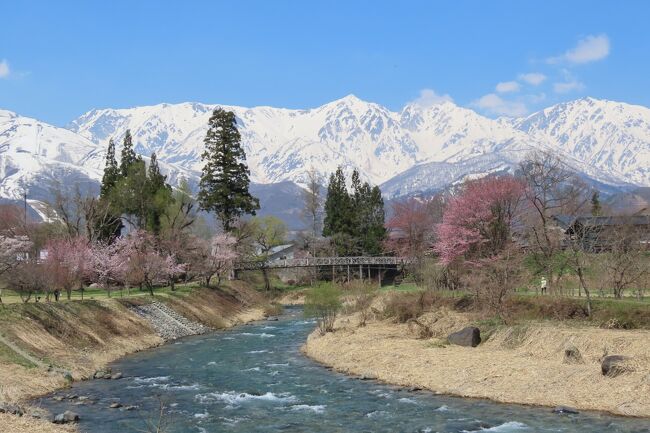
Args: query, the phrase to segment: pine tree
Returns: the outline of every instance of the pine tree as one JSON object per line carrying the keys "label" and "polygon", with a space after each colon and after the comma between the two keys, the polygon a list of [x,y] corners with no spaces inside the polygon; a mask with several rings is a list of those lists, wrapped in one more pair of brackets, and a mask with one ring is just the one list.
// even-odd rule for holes
{"label": "pine tree", "polygon": [[326,199],[324,207],[325,212],[325,216],[323,224],[323,236],[332,236],[339,233],[343,233],[351,235],[353,231],[352,214],[352,203],[347,190],[345,176],[341,167],[338,167],[335,173],[331,174],[329,181]]}
{"label": "pine tree", "polygon": [[148,212],[146,223],[146,228],[151,231],[157,234],[160,232],[161,224],[161,217],[173,199],[171,186],[166,181],[167,176],[163,175],[160,171],[155,152],[151,154],[147,175],[147,187],[145,192],[148,202],[147,208]]}
{"label": "pine tree", "polygon": [[591,202],[591,214],[594,216],[600,216],[602,213],[602,208],[599,197],[599,193],[598,191],[594,191],[592,195]]}
{"label": "pine tree", "polygon": [[167,176],[161,173],[157,159],[156,153],[155,152],[151,154],[150,161],[148,169],[148,175],[149,185],[153,193],[154,193],[169,186],[166,182]]}
{"label": "pine tree", "polygon": [[364,237],[362,243],[362,248],[365,253],[371,255],[377,255],[381,253],[383,249],[383,243],[386,237],[384,203],[381,191],[378,186],[374,186],[370,191],[366,207],[366,229],[361,232]]}
{"label": "pine tree", "polygon": [[241,137],[236,125],[235,113],[216,108],[209,120],[208,130],[204,140],[205,150],[202,155],[203,166],[198,199],[203,210],[215,212],[225,231],[230,231],[235,220],[242,214],[250,214],[255,215],[255,211],[259,209],[259,200],[251,195],[249,191],[249,170],[245,162],[246,158],[245,153],[241,145]]}
{"label": "pine tree", "polygon": [[101,186],[100,197],[106,197],[119,179],[120,173],[115,156],[115,144],[112,138],[109,141],[106,157],[106,161]]}
{"label": "pine tree", "polygon": [[121,152],[120,171],[122,177],[126,177],[129,173],[129,169],[133,163],[141,159],[135,152],[133,146],[132,138],[130,130],[127,129],[124,138],[123,143],[123,147]]}
{"label": "pine tree", "polygon": [[384,225],[384,204],[380,189],[376,186],[372,187],[368,182],[361,183],[359,172],[355,169],[352,175],[353,194],[352,198],[354,213],[352,234],[356,241],[357,247],[360,253],[370,255],[376,255],[382,253],[382,245],[386,232]]}
{"label": "pine tree", "polygon": [[96,215],[94,223],[98,235],[98,239],[105,242],[109,242],[119,236],[123,227],[119,212],[115,210],[111,202],[111,197],[121,177],[120,168],[119,170],[115,156],[115,143],[111,137],[107,150],[106,161],[100,192],[101,209],[105,209],[105,212],[101,212],[101,215]]}

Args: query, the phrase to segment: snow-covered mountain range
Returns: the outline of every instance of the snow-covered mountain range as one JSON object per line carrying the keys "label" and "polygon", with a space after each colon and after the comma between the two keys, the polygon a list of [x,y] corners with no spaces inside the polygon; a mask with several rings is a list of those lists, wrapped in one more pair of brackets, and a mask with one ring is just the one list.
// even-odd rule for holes
{"label": "snow-covered mountain range", "polygon": [[[586,98],[555,105],[525,118],[492,120],[448,101],[427,107],[411,103],[398,112],[351,95],[313,109],[298,110],[268,107],[221,106],[236,113],[253,181],[262,184],[290,181],[300,184],[305,181],[305,172],[313,167],[326,176],[341,164],[348,169],[357,168],[367,180],[381,185],[383,192],[390,197],[440,189],[467,178],[495,172],[511,172],[527,153],[536,149],[555,152],[586,177],[607,187],[650,186],[650,108],[622,103]],[[18,199],[26,189],[32,199],[43,200],[54,183],[74,184],[93,183],[100,179],[108,140],[113,137],[119,145],[126,130],[131,129],[137,152],[147,157],[154,151],[173,182],[182,176],[196,182],[202,165],[200,157],[209,116],[216,105],[197,103],[179,103],[121,109],[98,109],[87,112],[62,129],[0,109],[0,197]]]}

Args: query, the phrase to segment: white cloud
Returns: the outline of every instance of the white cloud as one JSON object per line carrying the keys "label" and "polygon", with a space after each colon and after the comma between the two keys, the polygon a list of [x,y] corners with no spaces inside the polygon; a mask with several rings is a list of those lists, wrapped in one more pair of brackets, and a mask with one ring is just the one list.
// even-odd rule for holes
{"label": "white cloud", "polygon": [[604,59],[609,55],[610,49],[610,42],[608,37],[605,33],[597,36],[589,35],[578,41],[577,45],[560,56],[547,59],[547,62],[552,64],[559,63],[563,61],[574,64],[582,64]]}
{"label": "white cloud", "polygon": [[472,105],[490,114],[507,116],[512,117],[517,117],[526,115],[528,112],[526,105],[522,102],[505,100],[496,94],[492,93],[485,95],[472,103]]}
{"label": "white cloud", "polygon": [[527,73],[525,74],[521,74],[517,77],[521,80],[531,85],[536,86],[540,84],[545,81],[547,77],[544,74],[540,73]]}
{"label": "white cloud", "polygon": [[520,85],[518,82],[514,81],[510,81],[506,82],[501,82],[497,84],[495,90],[500,93],[516,92],[520,90]]}
{"label": "white cloud", "polygon": [[564,82],[558,82],[553,84],[553,89],[555,93],[560,93],[560,94],[583,90],[585,87],[583,83],[579,81],[575,80]]}
{"label": "white cloud", "polygon": [[0,63],[0,79],[8,77],[10,74],[10,70],[9,65],[7,61],[3,59]]}
{"label": "white cloud", "polygon": [[433,89],[421,89],[419,97],[412,101],[411,100],[411,104],[415,104],[420,106],[426,108],[446,102],[454,102],[451,96],[447,94],[441,95],[437,94]]}

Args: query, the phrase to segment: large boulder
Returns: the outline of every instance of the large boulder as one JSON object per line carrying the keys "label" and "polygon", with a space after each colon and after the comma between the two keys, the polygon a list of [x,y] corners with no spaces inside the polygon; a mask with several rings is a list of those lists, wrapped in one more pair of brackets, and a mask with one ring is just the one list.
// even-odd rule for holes
{"label": "large boulder", "polygon": [[601,364],[601,371],[603,375],[610,377],[615,377],[621,374],[633,371],[633,368],[630,363],[630,358],[624,356],[618,355],[611,355],[603,357]]}
{"label": "large boulder", "polygon": [[462,346],[469,347],[475,347],[479,345],[481,341],[480,332],[479,328],[475,327],[467,327],[451,334],[447,338],[449,343]]}
{"label": "large boulder", "polygon": [[65,412],[61,414],[57,414],[54,418],[53,423],[57,424],[61,424],[74,423],[79,421],[79,416],[77,413],[70,411],[65,411]]}

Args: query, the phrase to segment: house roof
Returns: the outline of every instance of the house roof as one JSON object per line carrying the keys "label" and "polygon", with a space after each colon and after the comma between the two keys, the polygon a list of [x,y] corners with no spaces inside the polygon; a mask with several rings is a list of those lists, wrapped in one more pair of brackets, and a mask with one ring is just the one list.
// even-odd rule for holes
{"label": "house roof", "polygon": [[269,254],[272,255],[291,249],[293,246],[294,248],[294,244],[286,244],[282,245],[279,245],[274,247],[269,250]]}
{"label": "house roof", "polygon": [[567,215],[554,215],[552,218],[557,222],[559,226],[566,229],[567,228],[573,224],[575,218],[571,216]]}
{"label": "house roof", "polygon": [[566,229],[576,224],[579,224],[583,226],[610,226],[633,225],[637,226],[642,225],[650,225],[650,215],[615,216],[593,216],[589,215],[574,217],[567,215],[556,215],[552,217],[557,222],[559,226]]}
{"label": "house roof", "polygon": [[644,225],[650,225],[650,215],[633,215],[631,216],[585,216],[576,218],[574,222],[586,226],[610,226],[633,225],[637,226]]}

